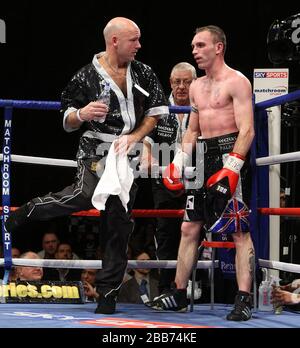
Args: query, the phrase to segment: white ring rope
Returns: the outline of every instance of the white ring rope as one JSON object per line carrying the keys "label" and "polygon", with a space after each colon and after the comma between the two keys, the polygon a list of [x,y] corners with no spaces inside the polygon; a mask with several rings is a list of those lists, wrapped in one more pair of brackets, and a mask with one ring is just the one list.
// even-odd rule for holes
{"label": "white ring rope", "polygon": [[[33,164],[48,165],[70,167],[77,167],[77,162],[73,160],[68,160],[51,158],[39,157],[16,155],[12,154],[10,159],[14,162]],[[283,154],[270,156],[258,158],[256,160],[256,165],[259,166],[269,165],[295,161],[300,161],[300,151],[296,151],[298,152],[294,152]],[[186,167],[186,175],[191,175],[194,170],[194,167]],[[3,161],[3,154],[0,154],[0,161]],[[161,167],[162,172],[166,167]]]}
{"label": "white ring rope", "polygon": [[300,273],[300,265],[298,264],[293,264],[282,262],[269,260],[259,259],[258,262],[260,267],[273,269],[295,273]]}
{"label": "white ring rope", "polygon": [[300,151],[296,151],[298,152],[285,153],[285,154],[276,155],[265,157],[257,158],[256,161],[257,166],[259,166],[277,164],[294,161],[299,161],[300,159]]}
{"label": "white ring rope", "polygon": [[[39,157],[16,155],[12,154],[10,159],[14,162],[30,164],[49,165],[55,166],[72,167],[77,167],[77,162],[72,160],[67,160],[51,158]],[[193,177],[193,172],[194,174],[195,168],[193,167],[186,167],[185,170],[185,175],[188,177]],[[167,167],[159,167],[160,172],[163,172],[166,168]],[[0,154],[0,161],[3,161],[3,154]]]}
{"label": "white ring rope", "polygon": [[[31,164],[52,165],[56,166],[73,167],[77,167],[77,162],[72,160],[67,160],[50,158],[38,157],[29,156],[17,155],[12,154],[10,159],[14,162],[25,163]],[[3,161],[3,154],[0,154],[0,161]]]}
{"label": "white ring rope", "polygon": [[[102,260],[72,260],[34,259],[12,258],[12,265],[15,266],[43,267],[51,268],[66,268],[89,269],[102,269]],[[128,260],[128,268],[133,269],[141,268],[146,269],[157,268],[172,269],[176,268],[177,262],[176,260],[162,260],[158,261],[156,260],[138,260]],[[197,262],[197,269],[208,269],[212,267],[212,260],[203,260]],[[214,260],[214,268],[218,268],[219,264],[219,260]],[[4,259],[0,257],[0,266],[4,266]]]}

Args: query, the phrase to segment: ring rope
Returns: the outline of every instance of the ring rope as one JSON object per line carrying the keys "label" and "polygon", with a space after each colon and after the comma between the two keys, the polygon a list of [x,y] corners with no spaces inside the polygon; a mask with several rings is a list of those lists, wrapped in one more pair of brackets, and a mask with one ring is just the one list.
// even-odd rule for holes
{"label": "ring rope", "polygon": [[[31,164],[50,165],[56,166],[71,167],[77,167],[77,162],[72,160],[67,160],[51,158],[39,157],[30,156],[16,155],[12,154],[11,157],[11,161],[21,163]],[[0,161],[4,160],[3,159],[3,155],[1,152],[0,157]]]}
{"label": "ring rope", "polygon": [[[58,159],[54,158],[40,157],[19,155],[11,154],[11,161],[20,163],[31,164],[47,165],[69,167],[77,167],[77,162],[73,160]],[[256,165],[259,166],[271,165],[289,162],[296,161],[300,161],[300,151],[296,151],[298,152],[294,152],[258,158],[256,160]],[[196,167],[186,167],[185,169],[187,175],[192,174]],[[0,153],[0,161],[4,160],[3,159],[3,155],[4,154]],[[160,167],[160,172],[161,172],[167,167]]]}
{"label": "ring rope", "polygon": [[270,165],[284,163],[294,161],[300,161],[300,151],[296,151],[298,152],[284,153],[286,154],[274,155],[265,157],[257,158],[256,161],[256,165],[259,166]]}
{"label": "ring rope", "polygon": [[[61,106],[61,103],[56,101],[46,101],[24,100],[18,100],[0,99],[0,107],[20,108],[21,109],[35,109],[56,110],[60,110]],[[192,110],[190,106],[169,106],[169,109],[171,113],[188,113]]]}
{"label": "ring rope", "polygon": [[[73,160],[56,159],[54,158],[38,157],[32,156],[16,155],[12,154],[11,157],[11,161],[21,163],[29,164],[50,165],[54,166],[73,167],[77,167],[77,162]],[[194,167],[186,167],[185,170],[185,174],[187,177],[192,176],[196,168]],[[158,168],[161,174],[167,167],[166,166],[162,166]],[[3,161],[3,155],[4,154],[0,153],[0,161]]]}
{"label": "ring rope", "polygon": [[[155,209],[133,209],[132,212],[132,217],[141,218],[146,217],[150,218],[155,217],[179,218],[183,217],[184,213],[184,209],[165,209],[161,210]],[[80,211],[75,213],[70,214],[76,216],[100,216],[101,214],[100,210],[95,209],[91,209],[91,210]],[[18,209],[18,207],[10,207],[10,211],[14,211]],[[0,212],[2,211],[2,207],[0,205]]]}
{"label": "ring rope", "polygon": [[277,270],[295,273],[300,273],[300,265],[298,264],[294,264],[277,261],[261,259],[258,259],[259,266],[265,268],[275,269]]}
{"label": "ring rope", "polygon": [[[43,267],[50,268],[65,268],[88,269],[102,269],[102,260],[77,260],[37,259],[12,258],[12,265],[15,266]],[[175,269],[177,264],[177,260],[159,260],[161,261],[153,260],[128,260],[128,268],[133,269],[143,268],[144,269],[158,268],[171,269]],[[208,260],[202,260],[197,262],[197,269],[208,269],[212,267],[214,261]],[[215,259],[214,264],[214,268],[219,268],[219,261]],[[0,266],[4,266],[4,259],[0,257]]]}
{"label": "ring rope", "polygon": [[[18,100],[10,100],[0,99],[0,107],[8,107],[17,108],[34,109],[59,110],[61,106],[60,102],[46,101]],[[270,107],[283,104],[284,103],[296,100],[300,98],[300,89],[282,96],[277,97],[261,102],[255,104],[255,110],[263,110]],[[49,165],[51,164],[43,160],[46,158],[40,157],[36,157],[16,155],[11,155],[13,161],[27,163],[40,164],[44,164]],[[277,159],[271,159],[274,157],[289,155],[290,154],[283,154],[285,155],[270,156],[257,159],[256,160],[257,165],[275,164],[274,160],[275,161],[281,161],[276,163],[280,163],[287,162],[286,157],[282,162],[280,157]],[[58,159],[50,159],[52,165],[75,167],[78,165],[75,161]],[[191,107],[187,106],[169,106],[170,112],[175,112],[188,113],[191,111]],[[3,155],[0,153],[0,160],[3,160]],[[287,161],[291,161],[294,159],[291,158]],[[270,164],[269,161],[273,161]],[[294,160],[299,160],[298,158]]]}
{"label": "ring rope", "polygon": [[[132,217],[139,218],[147,217],[148,218],[162,217],[171,218],[179,218],[183,217],[184,213],[184,209],[132,209]],[[300,216],[300,208],[258,208],[258,212],[264,215],[271,215],[292,216]],[[101,212],[96,209],[86,210],[77,212],[70,214],[73,216],[84,216],[91,217],[100,216]],[[14,211],[18,209],[18,207],[11,207],[9,210]],[[0,211],[2,211],[2,207],[0,207]]]}
{"label": "ring rope", "polygon": [[298,99],[300,99],[300,90],[296,90],[287,94],[269,99],[265,101],[260,102],[255,104],[255,111],[264,110],[271,107],[281,105],[288,102],[294,101]]}
{"label": "ring rope", "polygon": [[[10,107],[17,108],[34,109],[38,109],[59,110],[61,107],[61,103],[53,101],[46,101],[24,100],[16,100],[0,99],[0,107]],[[257,111],[266,109],[275,106],[300,99],[300,90],[296,90],[287,94],[269,99],[265,101],[261,102],[255,104],[255,110]],[[169,106],[170,112],[189,113],[191,111],[191,107],[187,106]]]}
{"label": "ring rope", "polygon": [[298,208],[258,208],[258,211],[263,215],[272,215],[291,216],[300,216],[300,208],[296,207]]}
{"label": "ring rope", "polygon": [[233,242],[227,242],[209,241],[202,241],[201,244],[201,246],[209,248],[209,247],[216,248],[235,248],[235,243]]}
{"label": "ring rope", "polygon": [[60,102],[50,101],[45,101],[25,100],[18,100],[0,99],[0,107],[9,107],[13,108],[30,109],[37,109],[54,110],[58,110],[62,107]]}

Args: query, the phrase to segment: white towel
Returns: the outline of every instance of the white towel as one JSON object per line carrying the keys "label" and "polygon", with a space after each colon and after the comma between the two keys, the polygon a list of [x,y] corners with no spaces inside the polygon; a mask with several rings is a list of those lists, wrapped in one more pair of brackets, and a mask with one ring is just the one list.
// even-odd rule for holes
{"label": "white towel", "polygon": [[128,201],[129,203],[129,193],[134,179],[133,170],[129,165],[129,161],[127,155],[125,154],[120,155],[115,153],[114,146],[114,141],[111,146],[108,153],[105,166],[105,169],[95,189],[92,199],[92,203],[95,208],[99,210],[105,210],[105,205],[109,195],[118,195],[126,211],[128,211],[127,206]]}

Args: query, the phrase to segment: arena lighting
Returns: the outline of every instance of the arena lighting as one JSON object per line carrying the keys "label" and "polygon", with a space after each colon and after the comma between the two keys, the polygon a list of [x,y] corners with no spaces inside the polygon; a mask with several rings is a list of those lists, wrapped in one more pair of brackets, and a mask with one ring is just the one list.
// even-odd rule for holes
{"label": "arena lighting", "polygon": [[271,25],[268,32],[267,37],[267,45],[268,57],[271,62],[275,64],[280,64],[286,62],[300,61],[300,13],[288,17],[284,20],[280,20],[276,19]]}

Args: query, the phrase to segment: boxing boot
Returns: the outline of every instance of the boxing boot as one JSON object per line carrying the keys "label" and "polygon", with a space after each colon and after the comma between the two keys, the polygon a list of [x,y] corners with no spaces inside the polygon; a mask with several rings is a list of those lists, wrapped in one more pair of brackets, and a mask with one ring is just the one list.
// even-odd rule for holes
{"label": "boxing boot", "polygon": [[5,223],[5,227],[8,232],[13,232],[17,229],[22,225],[28,222],[29,218],[28,216],[30,211],[30,207],[29,203],[26,203],[13,212],[10,212],[10,214],[8,218]]}

